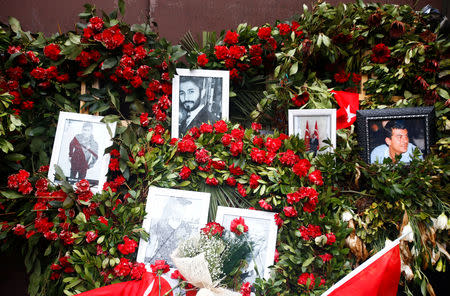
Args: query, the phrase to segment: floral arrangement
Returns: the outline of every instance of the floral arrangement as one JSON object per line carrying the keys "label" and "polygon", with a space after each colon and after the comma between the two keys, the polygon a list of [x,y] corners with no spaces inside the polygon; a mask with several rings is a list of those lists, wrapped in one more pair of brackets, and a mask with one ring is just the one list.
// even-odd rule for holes
{"label": "floral arrangement", "polygon": [[[210,222],[202,229],[201,233],[192,236],[179,244],[179,245],[172,255],[175,264],[183,276],[183,280],[186,280],[194,286],[201,289],[207,289],[213,291],[223,291],[223,286],[235,290],[240,288],[243,290],[249,290],[251,286],[247,283],[241,285],[240,274],[243,268],[247,265],[246,261],[251,260],[251,254],[252,242],[248,241],[245,234],[249,229],[242,218],[236,218],[231,223],[229,231],[225,231],[224,227],[215,222]],[[233,236],[230,232],[234,232]]]}
{"label": "floral arrangement", "polygon": [[[217,39],[209,38],[205,48],[186,47],[188,68],[232,69],[236,96],[231,102],[246,110],[245,125],[221,121],[195,128],[178,139],[172,139],[167,129],[171,101],[170,80],[178,58],[185,53],[180,46],[172,46],[152,32],[149,25],[127,25],[117,19],[118,11],[98,17],[94,6],[86,5],[78,31],[48,37],[23,31],[18,21],[11,17],[9,26],[0,27],[0,70],[1,108],[5,116],[0,117],[0,154],[5,185],[0,192],[1,250],[23,249],[27,271],[30,275],[29,295],[71,295],[111,283],[139,278],[144,269],[135,260],[138,237],[148,238],[141,228],[147,187],[151,185],[211,192],[213,203],[274,211],[279,226],[276,262],[271,280],[257,280],[253,291],[258,295],[319,295],[369,255],[382,248],[386,239],[395,239],[408,222],[414,232],[414,241],[403,248],[404,271],[401,284],[408,295],[434,293],[429,273],[444,271],[448,262],[447,253],[449,204],[446,192],[448,145],[447,127],[448,123],[448,42],[427,21],[427,17],[405,6],[358,3],[334,6],[324,3],[318,4],[292,21],[283,21],[254,28],[246,25],[225,32]],[[361,102],[361,109],[434,104],[438,121],[438,144],[424,161],[412,162],[408,167],[392,164],[381,166],[365,164],[357,155],[357,143],[351,130],[339,130],[337,145],[333,154],[321,154],[316,157],[306,153],[303,140],[285,135],[287,108],[320,108],[336,106],[328,88],[356,91],[365,77],[369,80],[362,85],[367,96]],[[59,110],[78,111],[80,98],[91,113],[98,112],[108,121],[124,120],[118,127],[115,146],[105,151],[111,155],[109,178],[102,192],[93,195],[85,181],[73,188],[65,183],[60,186],[50,183],[45,177]],[[268,135],[259,132],[267,126],[277,126],[280,130]],[[250,114],[261,123],[247,124]],[[85,83],[89,93],[81,95],[81,86]],[[90,87],[97,79],[101,89]],[[119,1],[119,12],[123,14],[123,1]]]}

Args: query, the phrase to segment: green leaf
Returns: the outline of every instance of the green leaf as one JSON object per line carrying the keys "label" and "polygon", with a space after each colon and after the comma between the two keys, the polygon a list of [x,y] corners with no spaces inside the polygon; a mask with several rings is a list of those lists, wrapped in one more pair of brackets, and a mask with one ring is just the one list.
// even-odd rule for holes
{"label": "green leaf", "polygon": [[21,27],[20,22],[15,18],[10,16],[9,19],[9,23],[13,32],[17,34],[22,30]]}
{"label": "green leaf", "polygon": [[109,69],[113,67],[117,64],[118,61],[116,57],[113,57],[109,58],[103,61],[101,68],[103,70]]}
{"label": "green leaf", "polygon": [[6,157],[7,160],[16,162],[19,161],[20,161],[26,158],[27,157],[23,155],[18,153],[11,153],[13,154],[8,154]]}
{"label": "green leaf", "polygon": [[125,13],[125,1],[123,0],[119,0],[118,3],[119,10],[122,15],[126,14]]}
{"label": "green leaf", "polygon": [[296,74],[298,70],[298,62],[296,62],[291,66],[289,74],[292,75]]}
{"label": "green leaf", "polygon": [[119,121],[120,117],[121,116],[115,115],[109,115],[105,116],[102,120],[102,122],[109,123],[111,123]]}
{"label": "green leaf", "polygon": [[23,197],[23,195],[17,192],[13,191],[0,191],[0,194],[9,199],[15,199]]}
{"label": "green leaf", "polygon": [[447,100],[449,100],[450,98],[449,93],[445,90],[441,88],[437,88],[437,91],[439,95]]}
{"label": "green leaf", "polygon": [[302,266],[303,268],[308,266],[314,261],[315,257],[311,257],[309,258],[303,262]]}

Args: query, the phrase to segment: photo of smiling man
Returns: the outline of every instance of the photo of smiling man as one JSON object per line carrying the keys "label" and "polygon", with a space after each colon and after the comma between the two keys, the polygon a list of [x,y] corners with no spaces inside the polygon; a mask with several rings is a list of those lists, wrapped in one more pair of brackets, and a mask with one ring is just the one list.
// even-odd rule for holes
{"label": "photo of smiling man", "polygon": [[[408,129],[404,121],[400,120],[391,120],[386,122],[382,122],[381,127],[374,124],[372,129],[383,136],[385,144],[382,144],[374,148],[370,155],[370,163],[376,163],[374,162],[383,163],[384,158],[390,158],[394,162],[396,162],[396,158],[400,155],[400,162],[405,163],[409,163],[412,159],[415,149],[418,147],[410,142],[410,136],[408,132]],[[419,158],[423,160],[422,152],[419,153]]]}

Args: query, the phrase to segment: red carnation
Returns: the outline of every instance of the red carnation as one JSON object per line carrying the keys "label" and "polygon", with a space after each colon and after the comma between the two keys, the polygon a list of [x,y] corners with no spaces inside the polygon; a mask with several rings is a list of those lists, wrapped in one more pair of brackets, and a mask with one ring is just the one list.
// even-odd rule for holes
{"label": "red carnation", "polygon": [[238,40],[239,34],[235,32],[233,32],[229,30],[225,35],[224,40],[225,43],[230,44],[234,44],[238,43]]}
{"label": "red carnation", "polygon": [[197,63],[200,67],[204,67],[209,61],[206,54],[202,54],[197,57]]}
{"label": "red carnation", "polygon": [[282,144],[282,141],[278,138],[274,138],[268,137],[266,141],[265,146],[269,152],[273,152],[274,153],[278,151]]}
{"label": "red carnation", "polygon": [[124,239],[124,244],[118,244],[117,249],[124,255],[133,254],[138,246],[137,242],[131,239],[130,239],[126,236],[124,236],[123,241]]}
{"label": "red carnation", "polygon": [[304,273],[300,275],[298,279],[298,284],[306,286],[309,279],[310,281],[310,283],[308,287],[306,288],[311,289],[313,289],[315,285],[315,278],[313,274],[308,273]]}
{"label": "red carnation", "polygon": [[225,121],[224,120],[220,120],[213,124],[215,125],[213,126],[216,133],[224,133],[228,131],[228,127]]}
{"label": "red carnation", "polygon": [[120,260],[119,264],[115,267],[114,266],[114,271],[115,275],[119,277],[123,277],[129,275],[129,274],[131,270],[131,262],[129,262],[129,259],[124,258],[120,258]]}
{"label": "red carnation", "polygon": [[252,141],[252,143],[256,146],[262,147],[264,145],[264,141],[263,138],[256,136],[255,136]]}
{"label": "red carnation", "polygon": [[246,197],[247,195],[245,187],[242,184],[238,183],[237,184],[237,188],[238,192],[242,197]]}
{"label": "red carnation", "polygon": [[44,55],[50,59],[56,61],[59,59],[59,55],[61,51],[59,45],[53,43],[44,47]]}
{"label": "red carnation", "polygon": [[96,31],[98,31],[102,29],[104,23],[103,22],[102,18],[95,16],[90,19],[88,24],[88,28],[90,28]]}
{"label": "red carnation", "polygon": [[312,172],[311,172],[308,177],[309,181],[312,183],[320,186],[323,185],[323,181],[322,177],[321,172],[320,170],[316,170]]}
{"label": "red carnation", "polygon": [[244,174],[243,170],[238,166],[234,166],[236,165],[234,163],[230,165],[229,168],[230,173],[234,175],[239,176]]}
{"label": "red carnation", "polygon": [[259,203],[260,207],[266,210],[272,210],[272,206],[263,199],[260,199],[258,203]]}
{"label": "red carnation", "polygon": [[291,28],[288,24],[282,23],[281,23],[277,25],[278,31],[279,29],[279,34],[282,36],[289,34],[291,32]]}
{"label": "red carnation", "polygon": [[301,159],[300,161],[296,163],[293,167],[293,171],[297,176],[302,177],[306,176],[311,166],[310,162],[306,159]]}
{"label": "red carnation", "polygon": [[144,127],[148,126],[149,122],[148,113],[142,113],[140,116],[140,124]]}
{"label": "red carnation", "polygon": [[234,187],[236,184],[236,179],[233,177],[229,177],[225,180],[227,184],[228,185]]}
{"label": "red carnation", "polygon": [[261,45],[262,44],[259,44],[255,45],[251,45],[249,51],[250,55],[253,57],[257,56],[261,56],[263,52]]}
{"label": "red carnation", "polygon": [[217,45],[216,47],[215,45],[215,54],[217,59],[219,60],[223,60],[227,58],[229,53],[228,47],[224,46]]}
{"label": "red carnation", "polygon": [[339,72],[334,74],[334,78],[337,83],[341,83],[342,84],[348,81],[350,77],[350,74],[343,71]]}
{"label": "red carnation", "polygon": [[150,265],[151,268],[153,273],[160,275],[163,275],[161,274],[166,273],[171,270],[170,269],[169,265],[167,265],[165,260],[155,260],[155,264]]}
{"label": "red carnation", "polygon": [[250,154],[252,160],[256,162],[261,164],[265,162],[266,158],[266,151],[258,149],[258,148],[253,147]]}
{"label": "red carnation", "polygon": [[180,152],[188,152],[193,153],[197,148],[194,141],[191,136],[185,136],[185,137],[176,144],[178,144],[178,148],[177,151]]}
{"label": "red carnation", "polygon": [[331,254],[327,253],[326,253],[322,255],[318,255],[323,261],[325,263],[330,261],[333,257]]}
{"label": "red carnation", "polygon": [[327,239],[327,243],[325,244],[329,245],[332,245],[336,240],[336,236],[331,232],[326,234]]}
{"label": "red carnation", "polygon": [[213,186],[217,186],[219,183],[217,179],[213,177],[214,178],[211,178],[207,177],[205,181],[206,183],[207,184]]}
{"label": "red carnation", "polygon": [[247,283],[242,284],[240,291],[241,295],[244,296],[250,296],[251,294],[251,290],[252,286],[249,282],[245,282]]}
{"label": "red carnation", "polygon": [[206,235],[211,236],[218,235],[219,237],[222,236],[224,229],[225,228],[218,223],[214,222],[208,222],[204,228],[201,228],[201,231]]}
{"label": "red carnation", "polygon": [[288,217],[296,217],[298,214],[297,210],[295,208],[291,206],[286,206],[288,207],[284,207],[283,210],[284,214]]}
{"label": "red carnation", "polygon": [[87,231],[86,234],[86,242],[89,243],[90,243],[95,240],[98,236],[98,232],[97,229],[94,233],[94,231]]}
{"label": "red carnation", "polygon": [[256,132],[258,132],[262,129],[262,125],[259,123],[253,122],[251,125],[252,130]]}
{"label": "red carnation", "polygon": [[375,45],[372,50],[371,60],[375,63],[381,63],[379,64],[385,63],[389,60],[390,54],[390,50],[385,44],[381,43],[376,45]]}
{"label": "red carnation", "polygon": [[186,166],[183,166],[183,167],[180,172],[179,175],[182,180],[184,180],[188,178],[190,176],[191,172],[190,168]]}
{"label": "red carnation", "polygon": [[21,236],[25,234],[26,232],[26,230],[24,226],[20,224],[18,224],[13,228],[12,229],[14,232],[14,234]]}
{"label": "red carnation", "polygon": [[145,264],[143,263],[135,263],[133,266],[131,271],[130,274],[132,280],[140,280],[145,272],[146,272]]}
{"label": "red carnation", "polygon": [[260,39],[268,40],[271,36],[271,27],[260,27],[257,34]]}
{"label": "red carnation", "polygon": [[248,227],[245,223],[244,219],[241,217],[240,217],[232,220],[230,226],[230,230],[239,236],[246,232],[248,232]]}
{"label": "red carnation", "polygon": [[138,32],[133,35],[133,42],[138,45],[139,44],[145,43],[147,39],[143,33],[139,32]]}
{"label": "red carnation", "polygon": [[213,130],[213,126],[209,124],[205,123],[203,123],[200,127],[200,132],[203,133],[212,133]]}
{"label": "red carnation", "polygon": [[252,175],[251,175],[249,180],[250,188],[254,189],[258,187],[259,185],[258,179],[259,180],[262,178],[259,175],[252,173]]}
{"label": "red carnation", "polygon": [[231,145],[230,144],[233,138],[232,135],[228,134],[224,134],[221,139],[222,144],[225,146]]}
{"label": "red carnation", "polygon": [[233,157],[234,155],[235,157],[242,153],[243,149],[243,143],[242,141],[238,141],[236,142],[232,142],[230,147],[230,151]]}

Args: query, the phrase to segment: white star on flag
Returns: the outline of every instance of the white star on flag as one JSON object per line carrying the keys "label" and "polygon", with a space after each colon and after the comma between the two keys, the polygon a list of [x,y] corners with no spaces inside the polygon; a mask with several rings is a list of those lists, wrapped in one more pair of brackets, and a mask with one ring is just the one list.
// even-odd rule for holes
{"label": "white star on flag", "polygon": [[347,122],[350,123],[353,117],[356,117],[356,114],[355,113],[351,113],[350,109],[350,105],[348,105],[345,109],[345,110],[347,114]]}

